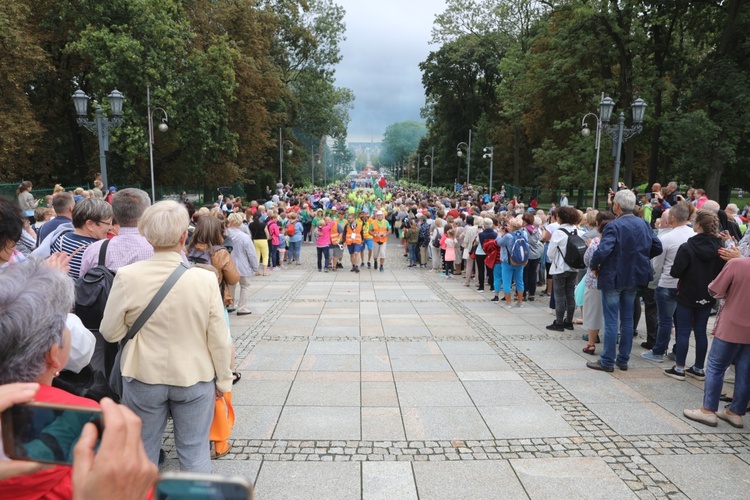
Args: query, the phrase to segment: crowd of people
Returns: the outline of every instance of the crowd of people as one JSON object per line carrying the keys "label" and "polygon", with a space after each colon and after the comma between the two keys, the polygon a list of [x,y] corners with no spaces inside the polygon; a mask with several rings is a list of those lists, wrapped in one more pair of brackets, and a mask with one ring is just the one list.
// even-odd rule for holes
{"label": "crowd of people", "polygon": [[[12,401],[31,399],[98,406],[97,402],[64,391],[54,381],[63,373],[89,369],[107,379],[121,374],[121,410],[102,399],[104,412],[139,419],[139,445],[132,448],[156,466],[168,415],[173,419],[176,447],[182,471],[209,472],[211,458],[229,452],[228,443],[208,443],[215,401],[229,394],[241,375],[234,370],[234,349],[228,314],[252,315],[252,282],[311,259],[319,272],[385,272],[393,259],[404,258],[408,272],[426,272],[493,295],[487,299],[511,310],[544,297],[556,316],[547,329],[555,333],[573,329],[578,321],[586,331],[583,352],[595,356],[598,343],[604,343],[599,357],[586,366],[601,371],[627,370],[641,314],[645,315],[646,335],[642,357],[657,364],[673,358],[675,365],[663,372],[674,380],[705,379],[703,408],[685,411],[685,417],[715,426],[718,418],[740,428],[750,397],[750,322],[742,310],[750,285],[750,237],[745,231],[750,207],[721,206],[698,189],[680,195],[676,183],[655,186],[645,196],[624,188],[611,194],[607,211],[571,207],[564,193],[546,214],[534,199],[528,207],[518,198],[458,184],[455,192],[422,190],[388,183],[384,191],[341,183],[305,191],[280,183],[263,198],[246,202],[238,197],[222,196],[197,210],[188,200],[152,202],[140,189],[57,192],[49,199],[34,201],[30,182],[19,185],[17,200],[0,199],[0,305],[4,312],[0,345],[0,384],[16,387]],[[77,481],[67,468],[29,469],[30,476],[0,475],[0,496],[25,488],[69,492]],[[76,317],[80,303],[73,290],[87,285],[86,276],[107,271],[113,276],[104,311],[94,326]],[[724,371],[735,365],[734,395],[722,394]],[[712,348],[708,353],[708,317],[718,308]],[[691,336],[696,340],[693,363],[687,363]],[[727,409],[718,409],[720,397],[733,401]]]}

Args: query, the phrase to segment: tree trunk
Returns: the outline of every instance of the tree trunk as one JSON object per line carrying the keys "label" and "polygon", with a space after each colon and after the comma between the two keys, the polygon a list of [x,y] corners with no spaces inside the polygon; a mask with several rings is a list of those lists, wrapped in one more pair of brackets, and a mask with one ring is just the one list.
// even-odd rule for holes
{"label": "tree trunk", "polygon": [[520,152],[521,130],[521,126],[517,125],[514,130],[513,161],[513,183],[516,187],[520,185]]}
{"label": "tree trunk", "polygon": [[712,151],[709,171],[706,176],[704,189],[708,198],[712,200],[719,200],[721,178],[724,168],[724,164],[717,151]]}

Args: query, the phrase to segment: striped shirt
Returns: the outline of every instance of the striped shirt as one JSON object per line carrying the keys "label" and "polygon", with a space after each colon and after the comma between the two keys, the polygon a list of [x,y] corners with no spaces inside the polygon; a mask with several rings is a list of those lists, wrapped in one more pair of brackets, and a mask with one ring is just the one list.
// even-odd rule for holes
{"label": "striped shirt", "polygon": [[80,249],[72,258],[69,264],[69,270],[68,274],[75,280],[79,277],[82,258],[86,247],[97,241],[96,239],[76,234],[73,232],[68,232],[61,235],[51,244],[51,254],[56,253],[61,251],[71,255],[80,248]]}

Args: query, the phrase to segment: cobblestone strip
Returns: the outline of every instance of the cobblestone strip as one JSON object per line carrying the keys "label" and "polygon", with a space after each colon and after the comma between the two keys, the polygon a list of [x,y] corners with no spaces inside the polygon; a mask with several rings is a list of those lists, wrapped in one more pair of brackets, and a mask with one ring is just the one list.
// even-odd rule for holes
{"label": "cobblestone strip", "polygon": [[[472,313],[433,280],[423,277],[432,291],[450,307],[464,318],[472,329],[480,335],[516,373],[520,375],[579,435],[585,445],[593,447],[589,450],[584,450],[602,458],[639,498],[686,498],[683,493],[644,458],[639,450],[619,435],[595,414],[504,337],[492,328],[490,324],[476,314]],[[592,456],[586,454],[580,456]]]}
{"label": "cobblestone strip", "polygon": [[243,361],[261,338],[269,332],[272,327],[291,303],[296,300],[296,296],[303,290],[313,271],[307,271],[300,279],[289,288],[289,290],[276,300],[274,304],[246,331],[234,338],[236,363],[238,364]]}
{"label": "cobblestone strip", "polygon": [[327,342],[341,342],[345,341],[352,342],[370,343],[395,342],[415,342],[470,341],[476,341],[481,340],[474,336],[452,336],[448,337],[416,336],[411,337],[371,336],[295,336],[265,335],[260,340],[269,341],[292,342],[306,341]]}

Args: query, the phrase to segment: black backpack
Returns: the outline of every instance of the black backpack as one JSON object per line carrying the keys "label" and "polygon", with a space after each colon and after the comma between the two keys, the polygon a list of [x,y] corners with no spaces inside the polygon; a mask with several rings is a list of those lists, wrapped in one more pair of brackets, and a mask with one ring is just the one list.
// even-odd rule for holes
{"label": "black backpack", "polygon": [[584,256],[587,249],[585,241],[577,234],[577,229],[570,232],[564,229],[560,228],[561,231],[568,235],[566,246],[566,251],[563,260],[571,269],[585,269]]}
{"label": "black backpack", "polygon": [[84,275],[79,277],[75,283],[75,313],[81,320],[85,327],[91,330],[98,331],[103,317],[105,307],[114,281],[115,273],[106,268],[105,263],[106,251],[110,240],[105,240],[100,248],[97,266],[88,270]]}

